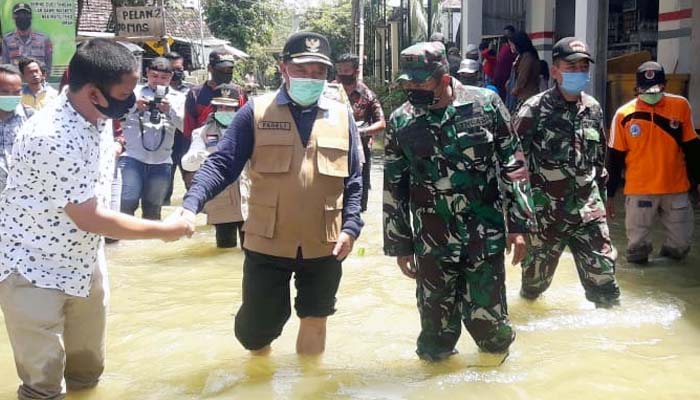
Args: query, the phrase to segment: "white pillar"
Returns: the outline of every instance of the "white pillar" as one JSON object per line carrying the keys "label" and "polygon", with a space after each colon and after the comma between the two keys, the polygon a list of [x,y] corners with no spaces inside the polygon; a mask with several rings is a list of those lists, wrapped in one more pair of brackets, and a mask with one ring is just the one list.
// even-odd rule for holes
{"label": "white pillar", "polygon": [[399,41],[399,23],[396,21],[391,21],[390,24],[391,53],[391,74],[392,80],[398,76],[399,72],[399,55],[401,51]]}
{"label": "white pillar", "polygon": [[588,92],[597,98],[603,105],[605,101],[605,95],[607,83],[607,40],[608,0],[576,0],[575,9],[575,37],[584,41],[588,45],[590,53],[596,62],[591,66],[591,79],[592,83]]}
{"label": "white pillar", "polygon": [[526,18],[525,31],[529,33],[531,39],[535,47],[538,51],[540,58],[551,64],[551,50],[553,45],[555,0],[527,0],[526,5]]}
{"label": "white pillar", "polygon": [[658,41],[657,50],[657,61],[663,65],[667,74],[680,73],[684,74],[689,72],[691,62],[691,54],[698,55],[689,51],[691,31],[691,16],[692,12],[690,0],[661,0],[659,4]]}
{"label": "white pillar", "polygon": [[482,24],[483,20],[483,0],[462,0],[461,9],[461,53],[463,57],[466,53],[466,48],[469,43],[480,45],[483,28]]}
{"label": "white pillar", "polygon": [[[700,126],[700,63],[695,62],[690,64],[689,100],[693,111],[693,120],[696,128]],[[692,31],[690,41],[690,49],[689,53],[696,55],[700,54],[700,0],[692,0],[692,6],[693,12],[690,21],[692,27]]]}

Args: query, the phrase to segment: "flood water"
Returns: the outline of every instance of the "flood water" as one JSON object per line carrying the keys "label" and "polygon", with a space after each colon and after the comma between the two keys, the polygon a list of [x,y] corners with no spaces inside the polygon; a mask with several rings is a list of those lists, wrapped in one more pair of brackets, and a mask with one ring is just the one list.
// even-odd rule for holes
{"label": "flood water", "polygon": [[[336,315],[329,319],[327,353],[320,359],[303,359],[294,354],[298,320],[293,316],[268,357],[251,357],[238,343],[233,334],[233,317],[241,301],[242,253],[238,250],[216,250],[211,227],[202,226],[193,239],[167,244],[156,241],[122,242],[107,249],[112,295],[108,320],[107,367],[98,388],[69,394],[68,399],[445,399],[683,399],[700,398],[700,247],[697,240],[690,258],[681,264],[659,259],[647,268],[630,267],[620,256],[617,273],[623,293],[620,308],[597,309],[585,299],[570,255],[564,254],[551,289],[535,303],[519,299],[519,267],[509,267],[507,283],[510,315],[518,335],[505,362],[494,356],[481,356],[469,336],[464,333],[458,345],[460,354],[445,362],[433,365],[419,360],[414,353],[419,327],[414,282],[402,276],[393,259],[381,255],[381,169],[376,165],[366,226],[352,256],[345,262]],[[0,399],[14,399],[18,380],[6,331],[0,328]],[[610,227],[620,254],[624,254],[624,233],[621,215]]]}

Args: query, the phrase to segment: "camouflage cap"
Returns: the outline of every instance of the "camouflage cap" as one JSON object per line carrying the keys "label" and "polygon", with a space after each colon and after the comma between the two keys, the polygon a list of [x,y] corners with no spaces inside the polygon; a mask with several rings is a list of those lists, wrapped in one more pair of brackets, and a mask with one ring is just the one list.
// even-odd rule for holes
{"label": "camouflage cap", "polygon": [[404,49],[400,54],[400,63],[401,73],[396,80],[407,80],[419,82],[423,82],[432,77],[441,74],[447,73],[448,69],[445,48],[443,44],[439,42],[421,42]]}

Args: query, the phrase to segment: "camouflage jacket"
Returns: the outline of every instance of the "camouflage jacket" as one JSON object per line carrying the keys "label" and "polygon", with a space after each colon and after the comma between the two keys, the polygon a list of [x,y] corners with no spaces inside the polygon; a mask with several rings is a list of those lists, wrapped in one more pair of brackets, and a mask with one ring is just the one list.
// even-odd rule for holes
{"label": "camouflage jacket", "polygon": [[537,218],[540,229],[552,228],[562,230],[567,226],[599,219],[605,217],[604,192],[607,175],[605,167],[606,143],[602,109],[597,101],[591,96],[584,93],[579,103],[567,103],[555,87],[531,98],[522,105],[513,123],[515,129],[520,138],[527,157]]}
{"label": "camouflage jacket", "polygon": [[455,96],[453,104],[442,110],[421,110],[407,102],[391,114],[386,135],[384,182],[384,253],[390,256],[431,255],[441,260],[458,262],[464,255],[476,262],[487,256],[502,253],[505,246],[506,224],[504,217],[505,206],[509,231],[522,233],[531,231],[534,225],[533,208],[525,163],[518,139],[511,128],[509,115],[499,97],[489,90],[473,87],[466,87],[452,79]]}

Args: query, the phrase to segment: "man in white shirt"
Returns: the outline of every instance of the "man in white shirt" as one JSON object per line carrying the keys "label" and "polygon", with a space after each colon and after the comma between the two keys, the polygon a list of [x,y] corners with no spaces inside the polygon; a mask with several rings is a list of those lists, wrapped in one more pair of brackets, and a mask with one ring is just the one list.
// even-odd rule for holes
{"label": "man in white shirt", "polygon": [[123,181],[121,197],[121,212],[133,215],[141,202],[142,218],[157,220],[161,218],[161,209],[169,187],[173,162],[172,155],[176,129],[183,129],[185,95],[178,91],[169,88],[173,74],[169,59],[159,57],[151,61],[147,73],[148,81],[146,85],[135,87],[136,104],[129,112],[124,124],[125,150],[119,161]]}
{"label": "man in white shirt", "polygon": [[0,301],[19,376],[22,381],[17,394],[20,399],[59,399],[65,397],[66,387],[79,389],[96,385],[104,368],[106,311],[108,292],[103,236],[124,239],[160,238],[171,241],[192,233],[194,227],[178,216],[161,223],[142,220],[109,210],[111,180],[115,161],[111,118],[119,118],[135,103],[133,90],[139,77],[136,59],[121,45],[97,38],[79,48],[70,63],[69,90],[28,120],[16,139],[13,151],[13,163],[6,188],[0,199]]}

